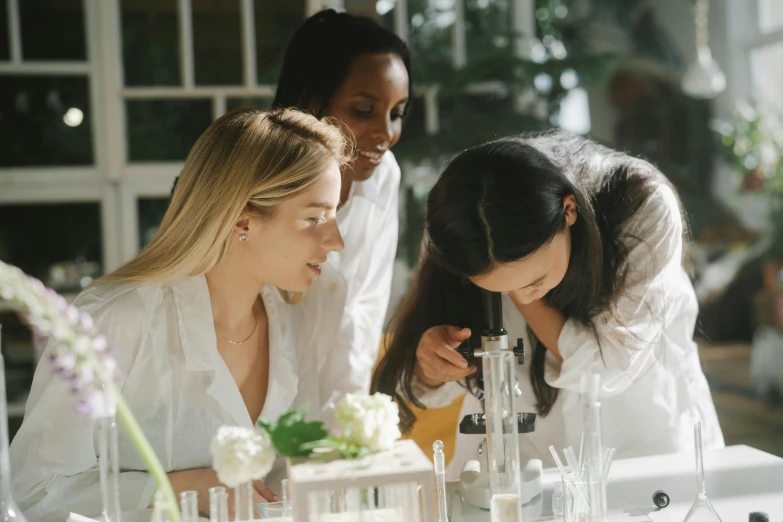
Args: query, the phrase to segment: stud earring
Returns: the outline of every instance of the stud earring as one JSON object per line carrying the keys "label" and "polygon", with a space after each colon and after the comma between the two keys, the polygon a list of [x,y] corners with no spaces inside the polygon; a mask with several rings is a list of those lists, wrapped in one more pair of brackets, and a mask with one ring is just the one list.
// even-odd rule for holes
{"label": "stud earring", "polygon": [[247,235],[243,233],[239,236],[239,240],[243,242],[247,240]]}

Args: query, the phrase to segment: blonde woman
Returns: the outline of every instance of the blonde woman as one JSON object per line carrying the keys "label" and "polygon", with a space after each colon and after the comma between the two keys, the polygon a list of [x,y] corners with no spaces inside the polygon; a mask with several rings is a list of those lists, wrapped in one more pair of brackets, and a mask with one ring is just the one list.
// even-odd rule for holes
{"label": "blonde woman", "polygon": [[[307,351],[308,339],[296,339],[305,318],[298,307],[290,307],[283,296],[307,290],[328,254],[344,247],[335,219],[341,186],[340,170],[345,160],[345,142],[338,128],[291,109],[266,113],[242,108],[215,121],[195,144],[185,164],[179,184],[155,238],[137,257],[88,288],[75,303],[90,315],[117,350],[117,359],[125,377],[122,391],[166,469],[175,491],[198,490],[200,511],[208,513],[208,488],[220,485],[211,467],[210,442],[220,424],[252,426],[260,415],[273,419],[290,408],[304,404],[319,405],[316,358]],[[74,412],[67,385],[52,376],[51,365],[41,364],[36,371],[23,425],[11,446],[15,492],[29,521],[65,521],[69,512],[98,516],[101,510],[93,421]],[[120,487],[122,510],[144,509],[149,505],[155,487],[123,432],[120,436]],[[276,499],[270,488],[259,483],[256,488],[257,502]]]}

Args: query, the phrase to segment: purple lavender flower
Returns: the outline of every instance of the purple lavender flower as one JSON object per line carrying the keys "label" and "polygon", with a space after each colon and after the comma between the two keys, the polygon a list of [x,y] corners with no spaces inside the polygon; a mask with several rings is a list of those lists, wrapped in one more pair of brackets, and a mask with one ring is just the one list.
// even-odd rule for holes
{"label": "purple lavender flower", "polygon": [[80,311],[54,291],[45,287],[42,282],[26,275],[20,269],[0,262],[0,296],[18,307],[26,322],[32,327],[38,343],[49,341],[48,358],[56,375],[67,382],[69,388],[77,398],[76,409],[81,413],[95,418],[112,414],[116,406],[110,394],[105,391],[105,385],[119,381],[119,374],[113,351],[104,337],[96,332],[93,320],[88,314]]}

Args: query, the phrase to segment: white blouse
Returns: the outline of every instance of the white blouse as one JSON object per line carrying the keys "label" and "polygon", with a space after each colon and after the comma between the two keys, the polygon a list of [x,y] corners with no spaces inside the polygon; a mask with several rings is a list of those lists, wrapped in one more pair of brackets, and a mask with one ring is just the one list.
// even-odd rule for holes
{"label": "white blouse", "polygon": [[[546,467],[555,467],[547,446],[552,444],[560,451],[568,445],[578,449],[582,431],[581,376],[589,372],[601,373],[603,390],[601,396],[604,446],[617,448],[616,459],[693,450],[693,424],[701,419],[705,448],[724,447],[723,437],[693,336],[698,307],[693,287],[682,265],[682,222],[678,202],[671,188],[661,184],[624,227],[625,234],[644,239],[643,243],[629,242],[627,290],[617,304],[614,314],[607,312],[594,318],[601,349],[591,328],[569,318],[559,337],[558,347],[563,359],[562,364],[550,353],[546,354],[545,381],[559,390],[559,396],[547,417],[538,416],[535,432],[519,436],[520,455],[523,463],[530,459],[541,459]],[[517,367],[517,375],[522,393],[515,403],[518,412],[536,412],[536,400],[531,386],[530,369],[532,358],[525,320],[508,295],[503,297],[503,319],[510,341],[523,337],[527,349],[526,365]],[[457,480],[465,462],[476,458],[481,436],[458,434],[454,456],[447,470],[447,480]],[[455,382],[446,384],[435,390],[426,390],[417,382],[415,389],[428,407],[443,407],[465,392],[465,388]],[[467,394],[460,415],[481,412],[481,403],[471,394]]]}
{"label": "white blouse", "polygon": [[397,248],[399,203],[400,169],[391,151],[387,151],[370,179],[353,183],[348,200],[337,212],[338,225],[345,244],[344,251],[330,253],[320,275],[303,298],[301,304],[313,321],[308,330],[318,347],[320,390],[321,401],[327,401],[332,395],[369,389],[372,370],[377,358],[386,312],[390,297],[393,266]]}
{"label": "white blouse", "polygon": [[[97,328],[117,349],[118,365],[126,377],[122,387],[124,396],[167,472],[198,468],[211,468],[210,442],[220,425],[253,426],[255,419],[251,419],[237,385],[217,349],[209,293],[204,276],[138,287],[99,285],[79,296],[74,304],[93,316]],[[36,370],[23,423],[11,446],[14,494],[29,521],[64,521],[70,511],[89,516],[98,516],[102,509],[97,462],[96,422],[73,411],[74,400],[66,383],[54,375],[45,356]],[[308,403],[315,414],[319,403],[315,360],[296,339],[293,324],[305,324],[301,309],[288,305],[276,289],[266,286],[261,293],[268,314],[270,362],[268,394],[261,415],[272,420],[291,408]],[[145,509],[150,503],[155,486],[120,423],[118,422],[121,508],[125,510]],[[285,470],[280,458],[266,481],[275,491]]]}

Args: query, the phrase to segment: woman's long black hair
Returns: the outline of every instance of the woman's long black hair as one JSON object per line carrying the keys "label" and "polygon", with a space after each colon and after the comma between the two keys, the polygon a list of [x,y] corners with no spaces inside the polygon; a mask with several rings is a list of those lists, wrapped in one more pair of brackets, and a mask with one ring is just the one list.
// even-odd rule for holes
{"label": "woman's long black hair", "polygon": [[296,107],[311,112],[318,118],[322,117],[332,96],[345,79],[348,69],[355,58],[363,54],[396,54],[402,59],[409,77],[409,101],[412,97],[413,84],[409,49],[404,42],[393,33],[385,29],[369,18],[328,9],[315,14],[306,20],[296,32],[287,48],[272,108]]}
{"label": "woman's long black hair", "polygon": [[[408,404],[423,407],[410,390],[420,336],[432,326],[447,324],[472,328],[473,336],[480,335],[481,307],[477,288],[467,278],[487,273],[497,266],[523,259],[551,241],[566,225],[562,199],[573,194],[579,209],[577,218],[571,229],[571,254],[564,280],[545,297],[547,304],[590,327],[597,313],[608,311],[624,291],[629,245],[644,239],[624,236],[622,227],[660,183],[669,183],[661,173],[648,163],[607,148],[575,134],[554,130],[501,139],[466,150],[450,163],[429,195],[426,218],[426,244],[412,285],[392,324],[392,341],[373,378],[372,389],[394,396],[400,405],[403,431],[410,430],[415,418]],[[540,415],[548,414],[557,398],[557,391],[544,381],[545,350],[530,331],[534,345],[530,376]]]}

